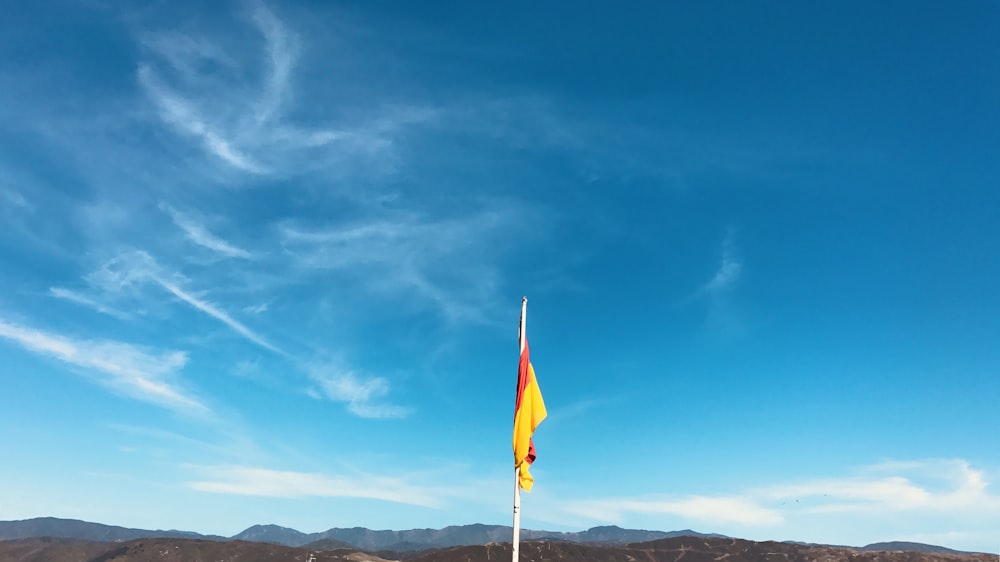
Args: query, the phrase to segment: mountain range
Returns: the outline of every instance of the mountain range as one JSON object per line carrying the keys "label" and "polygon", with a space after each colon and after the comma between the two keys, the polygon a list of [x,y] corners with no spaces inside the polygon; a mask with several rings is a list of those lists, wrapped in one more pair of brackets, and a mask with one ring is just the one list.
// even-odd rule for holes
{"label": "mountain range", "polygon": [[[509,542],[512,529],[508,526],[476,524],[446,527],[442,529],[374,530],[360,527],[350,528],[332,528],[323,532],[307,533],[276,525],[254,525],[231,537],[204,535],[190,531],[134,529],[69,519],[45,517],[16,521],[0,521],[0,540],[43,538],[74,539],[96,542],[122,542],[143,539],[195,539],[208,542],[237,541],[274,544],[292,547],[308,547],[318,550],[354,549],[371,552],[391,552],[398,553]],[[722,535],[701,533],[692,530],[658,531],[625,529],[615,526],[601,526],[578,532],[561,532],[521,529],[522,541],[545,541],[549,543],[575,543],[601,545],[626,545],[682,537],[735,540]],[[900,551],[945,554],[963,554],[943,547],[907,542],[886,542],[859,547],[836,547],[867,551]],[[790,542],[785,544],[806,548],[826,546]]]}
{"label": "mountain range", "polygon": [[[308,533],[276,525],[254,525],[235,535],[227,537],[176,530],[142,530],[69,519],[46,517],[17,521],[0,521],[0,539],[14,539],[44,537],[81,539],[100,542],[127,541],[142,538],[183,538],[216,541],[238,540],[252,542],[264,542],[297,547],[325,540],[345,548],[354,548],[370,551],[409,551],[509,541],[513,530],[508,526],[476,524],[446,527],[442,529],[374,530],[360,527],[350,528],[332,528],[324,532]],[[668,532],[624,529],[616,526],[601,526],[578,532],[558,532],[521,529],[521,540],[543,540],[569,542],[621,544],[681,536],[723,537],[721,535],[700,533],[690,530]]]}

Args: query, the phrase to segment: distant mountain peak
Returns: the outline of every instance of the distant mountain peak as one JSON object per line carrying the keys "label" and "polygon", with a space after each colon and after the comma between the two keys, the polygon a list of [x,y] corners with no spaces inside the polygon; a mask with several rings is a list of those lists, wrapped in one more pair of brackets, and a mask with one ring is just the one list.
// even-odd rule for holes
{"label": "distant mountain peak", "polygon": [[872,543],[861,548],[861,550],[870,551],[899,551],[920,552],[944,554],[959,554],[962,552],[940,546],[914,542],[904,541],[889,541],[887,542]]}
{"label": "distant mountain peak", "polygon": [[233,539],[260,542],[266,542],[291,546],[300,546],[313,540],[311,536],[294,529],[274,524],[258,524],[250,527],[232,537]]}

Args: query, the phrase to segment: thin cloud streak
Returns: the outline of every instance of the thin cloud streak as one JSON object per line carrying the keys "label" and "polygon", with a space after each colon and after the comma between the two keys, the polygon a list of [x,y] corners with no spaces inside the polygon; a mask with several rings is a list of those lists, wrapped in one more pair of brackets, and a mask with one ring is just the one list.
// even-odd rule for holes
{"label": "thin cloud streak", "polygon": [[[288,353],[228,314],[215,304],[192,294],[165,272],[150,255],[142,251],[132,251],[120,255],[109,261],[88,277],[90,282],[110,292],[121,292],[147,284],[155,285],[197,310],[219,321],[250,342],[282,356],[294,359]],[[302,367],[318,389],[310,389],[309,395],[315,398],[325,398],[345,405],[347,411],[356,416],[369,419],[397,419],[406,417],[412,412],[410,408],[391,403],[386,399],[390,392],[390,382],[383,377],[366,377],[340,366],[323,365],[319,366]],[[259,314],[267,310],[267,304],[250,306],[247,313]]]}
{"label": "thin cloud streak", "polygon": [[762,506],[746,498],[736,497],[715,497],[691,496],[679,499],[635,498],[624,498],[566,502],[564,510],[575,515],[606,522],[620,523],[627,513],[671,515],[699,522],[719,524],[735,524],[749,526],[775,526],[784,522],[783,516],[776,510]]}
{"label": "thin cloud streak", "polygon": [[252,259],[252,255],[246,250],[233,245],[210,232],[202,225],[194,221],[188,216],[165,204],[161,204],[160,208],[169,214],[174,222],[185,234],[189,240],[196,244],[229,257]]}
{"label": "thin cloud streak", "polygon": [[75,291],[58,287],[50,287],[49,292],[50,296],[83,305],[92,308],[98,312],[123,320],[128,318],[127,314],[104,305]]}
{"label": "thin cloud streak", "polygon": [[178,351],[158,353],[136,346],[115,341],[101,340],[79,340],[0,320],[0,337],[5,338],[32,352],[53,357],[59,360],[101,375],[96,379],[99,383],[125,396],[156,404],[181,413],[202,415],[208,412],[208,408],[197,399],[166,380],[175,375],[187,363],[187,354]]}
{"label": "thin cloud streak", "polygon": [[268,303],[260,303],[262,304],[247,306],[242,309],[244,313],[254,315],[258,315],[268,311],[269,307]]}
{"label": "thin cloud streak", "polygon": [[153,257],[140,249],[122,254],[107,262],[98,270],[88,276],[87,280],[107,291],[115,293],[128,290],[144,283],[151,283],[158,286],[192,307],[223,323],[235,332],[249,341],[272,352],[285,355],[284,351],[271,343],[242,323],[232,317],[214,304],[191,294],[167,276]]}
{"label": "thin cloud streak", "polygon": [[152,278],[167,291],[188,304],[225,324],[248,340],[264,348],[279,354],[285,354],[282,350],[269,342],[238,321],[234,319],[211,303],[197,298],[191,295],[172,283],[157,277]]}

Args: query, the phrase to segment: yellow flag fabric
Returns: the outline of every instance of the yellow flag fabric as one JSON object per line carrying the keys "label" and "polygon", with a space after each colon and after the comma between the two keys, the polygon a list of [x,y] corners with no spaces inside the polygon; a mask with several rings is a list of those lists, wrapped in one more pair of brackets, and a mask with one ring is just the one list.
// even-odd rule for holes
{"label": "yellow flag fabric", "polygon": [[532,437],[535,430],[547,414],[544,402],[530,361],[528,348],[526,340],[525,345],[519,361],[517,394],[516,398],[513,437],[514,465],[518,470],[520,487],[526,491],[530,491],[533,484],[533,478],[529,471],[529,466],[536,458]]}

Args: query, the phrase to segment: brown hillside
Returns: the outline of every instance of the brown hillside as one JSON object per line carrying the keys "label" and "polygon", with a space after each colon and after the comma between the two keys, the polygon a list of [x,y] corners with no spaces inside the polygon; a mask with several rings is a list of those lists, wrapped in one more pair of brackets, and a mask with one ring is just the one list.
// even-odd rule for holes
{"label": "brown hillside", "polygon": [[69,539],[42,539],[0,540],[0,562],[308,562],[310,553],[314,555],[316,562],[387,562],[383,559],[362,552],[347,550],[328,552],[263,543],[240,541],[219,542],[215,541],[180,539],[144,539],[115,543],[100,543]]}
{"label": "brown hillside", "polygon": [[76,539],[54,538],[30,538],[25,539],[8,540],[0,541],[0,562],[77,562],[90,560],[108,549],[109,543],[87,541]]}
{"label": "brown hillside", "polygon": [[[521,544],[521,562],[995,562],[995,556],[986,554],[960,554],[890,551],[866,551],[849,548],[799,545],[788,543],[693,537],[677,537],[649,542],[615,546],[554,541],[528,541]],[[103,543],[69,539],[33,538],[0,541],[0,562],[307,562],[311,553],[318,562],[386,562],[399,557],[383,552],[381,557],[354,550],[323,551],[256,542],[177,539],[142,539],[125,542]],[[491,543],[486,545],[457,547],[407,555],[409,562],[508,562],[511,558],[510,543]]]}
{"label": "brown hillside", "polygon": [[[520,557],[522,562],[764,562],[995,562],[995,557],[985,554],[949,554],[891,551],[864,551],[848,548],[797,545],[789,543],[691,537],[679,537],[622,546],[609,546],[563,542],[533,541],[521,542]],[[511,559],[510,543],[463,547],[426,552],[413,558],[413,562],[505,562]]]}

